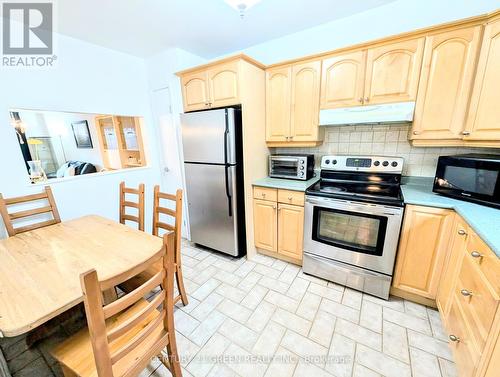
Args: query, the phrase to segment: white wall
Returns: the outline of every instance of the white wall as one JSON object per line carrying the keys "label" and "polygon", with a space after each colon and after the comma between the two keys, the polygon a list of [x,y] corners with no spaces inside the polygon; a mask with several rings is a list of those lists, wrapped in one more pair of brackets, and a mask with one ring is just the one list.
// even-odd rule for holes
{"label": "white wall", "polygon": [[348,17],[327,23],[296,33],[259,44],[241,51],[265,64],[278,63],[285,60],[299,58],[304,56],[328,51],[396,34],[485,13],[500,8],[500,0],[400,0]]}
{"label": "white wall", "polygon": [[[159,141],[160,167],[162,178],[161,190],[172,193],[179,188],[185,187],[184,182],[182,160],[183,162],[180,123],[180,115],[183,111],[182,96],[180,82],[175,73],[188,67],[203,64],[206,60],[181,49],[173,48],[153,56],[146,60],[148,79],[153,116],[157,125],[156,135]],[[183,230],[183,236],[189,237],[187,209],[187,200],[185,200]]]}
{"label": "white wall", "polygon": [[88,214],[98,214],[113,219],[118,219],[118,185],[123,179],[130,187],[144,181],[148,194],[146,200],[146,219],[150,219],[151,200],[153,185],[159,183],[158,155],[155,142],[154,127],[150,104],[147,75],[144,60],[63,36],[56,36],[57,68],[41,70],[33,69],[10,69],[0,68],[0,79],[2,90],[0,90],[0,192],[9,197],[38,192],[43,187],[34,187],[30,185],[19,146],[9,121],[8,109],[17,108],[58,111],[65,111],[143,116],[145,125],[144,136],[150,167],[124,171],[112,174],[80,177],[58,183],[51,183],[62,218],[69,219]]}

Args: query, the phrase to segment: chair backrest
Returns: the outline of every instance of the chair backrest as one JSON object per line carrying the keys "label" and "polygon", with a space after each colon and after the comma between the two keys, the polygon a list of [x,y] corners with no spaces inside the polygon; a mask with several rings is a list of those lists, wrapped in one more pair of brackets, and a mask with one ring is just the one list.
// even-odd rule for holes
{"label": "chair backrest", "polygon": [[[97,370],[99,377],[109,377],[119,375],[131,376],[136,375],[148,365],[152,358],[160,354],[162,349],[169,343],[168,335],[174,336],[173,301],[174,267],[174,232],[168,232],[163,237],[164,241],[162,249],[146,262],[120,275],[108,280],[99,281],[95,270],[88,271],[80,276],[81,285],[84,295],[84,302],[89,332]],[[139,287],[110,304],[103,306],[102,292],[115,286],[150,268],[161,259],[163,268],[151,278]],[[125,320],[116,322],[111,326],[106,327],[106,320],[121,313]],[[142,306],[131,314],[123,314],[133,305],[141,301]],[[159,290],[154,299],[149,302],[143,299],[159,286]]]}
{"label": "chair backrest", "polygon": [[[47,186],[42,193],[29,195],[20,197],[4,198],[0,193],[0,212],[9,236],[14,236],[17,234],[48,226],[56,224],[61,222],[59,213],[50,187]],[[20,220],[26,220],[35,216],[46,214],[52,214],[52,219],[17,227],[16,228],[14,222]],[[45,201],[47,205],[30,209],[22,210],[17,212],[9,213],[9,207],[13,206],[26,204],[34,202],[41,202]]]}
{"label": "chair backrest", "polygon": [[[144,231],[145,219],[144,213],[145,209],[145,185],[141,183],[137,189],[129,188],[125,187],[125,182],[120,182],[120,223],[124,224],[128,221],[137,222],[139,230]],[[137,202],[133,202],[127,199],[126,194],[137,195]],[[127,214],[126,208],[137,208],[137,215]]]}
{"label": "chair backrest", "polygon": [[[178,260],[178,253],[180,253],[181,245],[182,214],[182,207],[183,193],[181,189],[177,190],[175,195],[160,192],[160,188],[157,184],[154,188],[154,197],[153,220],[153,235],[158,236],[160,229],[168,231],[175,231],[176,261]],[[160,216],[162,214],[174,218],[174,226],[161,221]],[[167,200],[175,203],[173,209],[161,206],[161,200]]]}

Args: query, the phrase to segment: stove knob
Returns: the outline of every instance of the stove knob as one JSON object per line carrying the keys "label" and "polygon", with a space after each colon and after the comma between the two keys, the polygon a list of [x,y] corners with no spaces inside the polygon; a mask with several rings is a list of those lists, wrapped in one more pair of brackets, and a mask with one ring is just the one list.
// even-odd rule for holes
{"label": "stove knob", "polygon": [[397,167],[398,166],[398,162],[394,161],[391,163],[392,168],[393,167]]}
{"label": "stove knob", "polygon": [[334,165],[337,164],[337,160],[333,160],[332,162]]}
{"label": "stove knob", "polygon": [[380,165],[380,161],[376,160],[378,161],[376,161],[372,164],[375,166],[379,166]]}
{"label": "stove knob", "polygon": [[389,162],[387,161],[385,161],[381,164],[385,167],[387,167],[389,164]]}
{"label": "stove knob", "polygon": [[326,161],[325,159],[325,164],[328,164],[326,165],[330,164],[330,160],[328,158]]}
{"label": "stove knob", "polygon": [[300,170],[304,170],[304,166],[300,166]]}

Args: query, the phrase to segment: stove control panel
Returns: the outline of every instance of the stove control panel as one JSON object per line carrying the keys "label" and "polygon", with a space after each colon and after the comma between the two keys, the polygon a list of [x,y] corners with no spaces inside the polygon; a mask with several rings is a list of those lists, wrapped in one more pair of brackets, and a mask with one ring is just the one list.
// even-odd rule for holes
{"label": "stove control panel", "polygon": [[381,156],[364,156],[334,155],[332,156],[323,156],[321,162],[321,169],[331,170],[346,171],[382,172],[401,174],[403,166],[404,159],[399,157]]}

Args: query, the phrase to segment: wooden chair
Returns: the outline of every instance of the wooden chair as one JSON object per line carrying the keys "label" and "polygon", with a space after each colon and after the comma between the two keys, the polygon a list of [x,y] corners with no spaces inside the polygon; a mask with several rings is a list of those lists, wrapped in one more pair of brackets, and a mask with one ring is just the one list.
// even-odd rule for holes
{"label": "wooden chair", "polygon": [[[53,349],[51,353],[60,364],[65,376],[97,376],[101,377],[136,376],[147,367],[153,357],[158,356],[162,362],[171,372],[174,377],[181,377],[181,372],[175,336],[173,309],[174,257],[175,256],[174,233],[170,232],[164,235],[164,246],[156,255],[141,265],[111,279],[99,281],[95,269],[84,273],[80,277],[88,326]],[[162,268],[152,277],[133,291],[110,304],[103,306],[102,292],[154,265],[161,264]],[[149,302],[143,298],[157,287],[161,287],[159,293]],[[162,350],[167,347],[168,361],[163,357]]]}
{"label": "wooden chair", "polygon": [[[157,184],[154,188],[153,226],[153,235],[159,236],[160,229],[175,232],[175,277],[179,294],[174,300],[174,304],[181,300],[184,306],[188,304],[188,299],[183,280],[181,257],[181,240],[182,218],[182,206],[183,194],[181,189],[176,190],[176,195],[168,194],[160,192],[160,188]],[[154,268],[136,276],[120,286],[121,289],[128,292],[134,289],[157,272],[160,266],[154,266]],[[174,218],[174,226],[161,221],[160,214],[169,216]],[[174,209],[161,206],[161,200],[167,200],[175,202]]]}
{"label": "wooden chair", "polygon": [[[145,217],[144,215],[145,211],[145,185],[140,183],[138,189],[134,189],[125,187],[125,182],[120,182],[120,223],[125,224],[126,220],[127,221],[137,222],[139,230],[144,231]],[[133,202],[126,199],[126,194],[132,194],[138,196],[138,202]],[[135,208],[138,212],[137,216],[128,214],[126,212],[126,207],[131,208]]]}
{"label": "wooden chair", "polygon": [[[3,197],[0,193],[0,212],[9,236],[14,236],[17,234],[56,224],[61,222],[60,216],[50,187],[46,186],[43,193],[5,199]],[[14,221],[20,220],[24,220],[37,215],[48,214],[49,212],[52,216],[52,219],[19,227],[14,227]],[[40,201],[46,201],[47,205],[41,207],[9,213],[8,208],[10,206],[30,203]]]}

